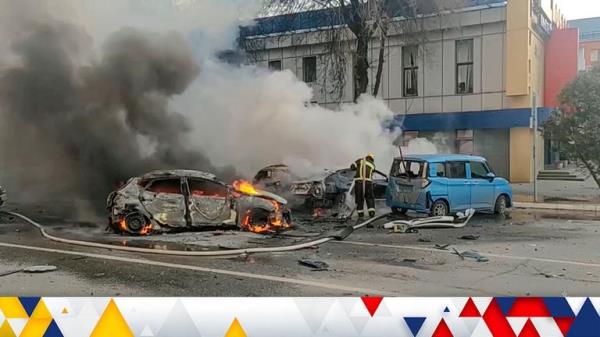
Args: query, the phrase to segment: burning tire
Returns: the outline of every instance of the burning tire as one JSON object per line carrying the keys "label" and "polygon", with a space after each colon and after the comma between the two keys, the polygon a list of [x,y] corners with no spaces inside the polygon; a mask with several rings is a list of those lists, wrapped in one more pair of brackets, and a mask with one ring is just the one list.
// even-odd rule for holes
{"label": "burning tire", "polygon": [[122,233],[127,233],[140,235],[144,235],[149,234],[152,229],[150,222],[144,215],[136,211],[132,211],[122,216],[119,222],[119,231]]}

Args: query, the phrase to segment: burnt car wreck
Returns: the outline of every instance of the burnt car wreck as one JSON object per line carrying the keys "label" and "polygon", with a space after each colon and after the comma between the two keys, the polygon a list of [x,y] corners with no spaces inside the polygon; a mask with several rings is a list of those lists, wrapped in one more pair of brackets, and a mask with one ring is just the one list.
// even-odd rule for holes
{"label": "burnt car wreck", "polygon": [[4,190],[2,186],[0,186],[0,207],[4,205],[6,202],[7,198],[6,191]]}
{"label": "burnt car wreck", "polygon": [[107,199],[107,207],[109,214],[109,226],[114,232],[141,235],[155,233],[221,226],[236,226],[241,229],[260,233],[278,231],[291,226],[291,215],[285,199],[269,192],[257,190],[249,182],[239,181],[230,186],[218,180],[213,174],[190,170],[166,170],[152,172],[128,180],[125,185],[110,193]]}

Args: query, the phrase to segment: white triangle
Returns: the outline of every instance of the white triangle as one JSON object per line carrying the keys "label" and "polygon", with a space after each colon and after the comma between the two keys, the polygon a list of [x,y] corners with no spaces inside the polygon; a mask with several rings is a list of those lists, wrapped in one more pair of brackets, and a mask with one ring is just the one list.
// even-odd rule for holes
{"label": "white triangle", "polygon": [[27,322],[28,322],[28,318],[7,318],[7,320],[12,329],[16,336],[19,336],[24,328]]}
{"label": "white triangle", "polygon": [[153,337],[154,335],[152,331],[148,325],[146,325],[142,331],[140,335],[140,336],[145,337]]}
{"label": "white triangle", "polygon": [[528,318],[526,317],[507,317],[507,319],[512,329],[515,333],[515,335],[519,335],[523,328]]}
{"label": "white triangle", "polygon": [[473,297],[472,299],[480,314],[483,315],[492,300],[492,297]]}
{"label": "white triangle", "polygon": [[562,333],[559,328],[555,321],[552,317],[532,317],[531,320],[534,325],[540,336],[562,336]]}
{"label": "white triangle", "polygon": [[468,301],[468,297],[459,297],[455,298],[451,298],[451,301],[454,306],[454,308],[458,309],[459,314],[460,314],[466,305],[467,301]]}
{"label": "white triangle", "polygon": [[315,334],[321,326],[325,318],[336,301],[333,299],[323,298],[316,300],[313,298],[295,298],[294,301],[298,309],[302,315],[306,323],[309,327],[311,331]]}
{"label": "white triangle", "polygon": [[577,316],[583,305],[586,299],[586,297],[567,297],[566,299],[574,313]]}
{"label": "white triangle", "polygon": [[391,316],[390,310],[388,308],[385,298],[384,298],[375,312],[373,316],[376,317],[387,317]]}
{"label": "white triangle", "polygon": [[468,332],[467,336],[474,336],[473,332],[478,325],[484,319],[477,317],[464,317],[460,318],[460,320],[464,325],[466,328]]}
{"label": "white triangle", "polygon": [[344,309],[347,315],[352,316],[361,316],[355,314],[354,315],[356,306],[360,301],[358,298],[344,297],[345,298],[341,298],[337,299],[337,300]]}
{"label": "white triangle", "polygon": [[600,314],[600,297],[593,297],[595,298],[590,298],[591,301],[593,306],[594,306],[599,316]]}
{"label": "white triangle", "polygon": [[487,325],[483,319],[481,319],[471,335],[471,336],[484,337],[493,337],[493,336]]}
{"label": "white triangle", "polygon": [[369,321],[372,318],[368,317],[350,317],[350,322],[351,320],[352,324],[359,335],[362,334],[363,331],[365,326]]}
{"label": "white triangle", "polygon": [[370,315],[366,307],[362,301],[363,300],[360,300],[356,301],[349,315],[349,316],[354,317],[370,317]]}

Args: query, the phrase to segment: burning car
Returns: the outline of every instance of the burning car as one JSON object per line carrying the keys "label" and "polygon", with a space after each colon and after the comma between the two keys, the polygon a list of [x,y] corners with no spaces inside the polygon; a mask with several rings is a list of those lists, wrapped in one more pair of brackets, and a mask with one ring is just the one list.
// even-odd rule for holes
{"label": "burning car", "polygon": [[289,191],[289,188],[292,181],[292,175],[287,165],[278,164],[268,166],[258,171],[253,180],[253,184],[258,186],[268,191],[276,193],[283,193]]}
{"label": "burning car", "polygon": [[242,229],[255,232],[266,232],[284,229],[291,226],[291,215],[285,199],[272,193],[255,189],[253,185],[244,181],[237,181],[231,186],[219,181],[213,174],[190,170],[166,170],[151,172],[141,176],[129,179],[123,186],[110,193],[107,200],[107,208],[109,212],[109,226],[116,232],[143,235],[153,232],[175,231],[188,229],[229,225],[236,226]]}
{"label": "burning car", "polygon": [[4,187],[0,186],[0,206],[1,206],[5,203],[7,199],[6,192],[3,188]]}
{"label": "burning car", "polygon": [[[293,195],[304,200],[305,204],[309,209],[322,208],[331,208],[341,204],[345,203],[347,194],[351,191],[355,174],[354,170],[348,168],[339,170],[326,170],[321,174],[310,179],[292,182],[291,191]],[[388,179],[386,175],[378,171],[375,171],[373,177],[375,199],[385,199],[385,195]]]}

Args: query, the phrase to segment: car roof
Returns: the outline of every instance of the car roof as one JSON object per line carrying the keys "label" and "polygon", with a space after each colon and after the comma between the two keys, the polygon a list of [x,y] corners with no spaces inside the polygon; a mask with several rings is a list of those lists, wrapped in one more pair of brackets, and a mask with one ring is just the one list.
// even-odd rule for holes
{"label": "car roof", "polygon": [[289,170],[289,168],[287,165],[281,164],[277,164],[273,165],[267,166],[261,169],[260,171],[271,170]]}
{"label": "car roof", "polygon": [[[405,160],[418,161],[436,162],[449,161],[485,161],[485,157],[471,155],[457,154],[425,154],[423,155],[408,155],[403,157]],[[394,159],[401,159],[399,156]]]}
{"label": "car roof", "polygon": [[217,181],[216,176],[214,174],[201,171],[181,169],[175,170],[158,170],[150,172],[139,177],[142,179],[152,179],[159,178],[176,177],[199,178],[210,180]]}

